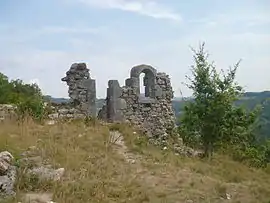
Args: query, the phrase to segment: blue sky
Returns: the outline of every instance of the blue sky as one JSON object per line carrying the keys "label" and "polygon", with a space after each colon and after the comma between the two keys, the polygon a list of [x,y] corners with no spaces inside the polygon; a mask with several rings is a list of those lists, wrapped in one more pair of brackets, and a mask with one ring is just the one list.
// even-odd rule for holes
{"label": "blue sky", "polygon": [[179,96],[180,89],[186,97],[192,93],[181,84],[185,81],[185,75],[190,74],[189,70],[193,62],[190,46],[197,48],[200,42],[205,41],[211,60],[215,60],[216,66],[225,69],[242,59],[237,75],[237,81],[249,91],[270,90],[270,74],[266,73],[270,65],[270,0],[206,0],[202,1],[198,0],[71,0],[0,0],[0,71],[12,78],[20,78],[27,82],[36,81],[44,93],[59,97],[67,97],[67,86],[60,80],[73,62],[86,62],[91,72],[91,77],[97,80],[97,97],[105,97],[108,79],[117,79],[122,86],[129,75],[129,71],[134,65],[143,64],[153,65],[159,72],[165,72],[170,75],[175,93],[175,96]]}

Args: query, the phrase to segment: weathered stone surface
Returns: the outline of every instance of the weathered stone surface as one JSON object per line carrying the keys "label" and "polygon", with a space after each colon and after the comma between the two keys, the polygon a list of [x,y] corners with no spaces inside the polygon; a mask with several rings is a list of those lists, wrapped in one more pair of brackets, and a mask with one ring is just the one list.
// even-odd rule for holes
{"label": "weathered stone surface", "polygon": [[32,146],[30,147],[29,147],[27,151],[26,151],[22,154],[21,155],[23,158],[19,160],[20,165],[23,167],[27,168],[29,170],[26,170],[26,175],[33,176],[33,175],[37,177],[38,179],[42,180],[59,181],[64,174],[65,170],[66,169],[62,168],[55,169],[50,165],[49,165],[47,161],[42,159],[42,157],[38,155],[39,151],[37,147],[36,146]]}
{"label": "weathered stone surface", "polygon": [[[132,68],[130,74],[130,78],[126,79],[126,84],[124,87],[120,88],[118,81],[114,80],[109,81],[107,93],[106,103],[99,113],[98,117],[109,122],[113,122],[126,121],[135,125],[136,125],[152,139],[162,144],[162,140],[166,140],[168,135],[175,127],[175,118],[172,105],[173,92],[169,76],[164,73],[158,73],[153,67],[146,65],[140,65]],[[145,91],[145,95],[140,95],[140,74],[145,73],[144,81]]]}
{"label": "weathered stone surface", "polygon": [[41,166],[39,167],[34,167],[34,168],[29,170],[28,173],[29,175],[33,175],[38,177],[41,180],[46,180],[57,181],[61,179],[61,178],[64,174],[65,170],[64,168],[54,169],[53,169],[49,167]]}
{"label": "weathered stone surface", "polygon": [[123,118],[122,109],[125,108],[126,108],[126,102],[125,100],[121,100],[120,98],[122,94],[122,90],[117,80],[111,80],[108,82],[107,95],[108,95],[106,99],[106,117],[108,121],[123,121],[124,116]]}
{"label": "weathered stone surface", "polygon": [[[28,148],[28,150],[21,154],[23,158],[19,160],[20,167],[27,169],[25,175],[32,176],[36,176],[39,180],[44,181],[42,180],[51,181],[59,181],[62,177],[64,175],[65,169],[63,168],[54,169],[51,165],[46,164],[46,160],[42,160],[42,158],[37,155],[38,151],[37,147],[33,146]],[[9,152],[5,151],[0,153],[0,201],[6,198],[14,197],[16,194],[14,186],[16,181],[17,175],[17,171],[16,167],[13,163],[14,158]],[[26,199],[30,198],[32,200],[29,202],[35,202],[34,200],[40,195],[32,193],[25,196]]]}
{"label": "weathered stone surface", "polygon": [[1,152],[0,155],[0,175],[5,174],[9,168],[9,167],[11,164],[14,158],[8,151],[3,151],[5,152]]}
{"label": "weathered stone surface", "polygon": [[9,152],[5,151],[0,153],[0,200],[7,197],[14,196],[15,194],[14,190],[14,186],[16,179],[16,167],[12,165],[13,157]]}
{"label": "weathered stone surface", "polygon": [[96,87],[95,80],[91,79],[90,76],[89,69],[87,68],[85,63],[75,63],[71,66],[70,70],[66,72],[66,77],[62,78],[62,81],[66,82],[69,87],[69,88],[68,92],[71,99],[72,103],[74,103],[75,107],[88,116],[91,116],[96,117]]}

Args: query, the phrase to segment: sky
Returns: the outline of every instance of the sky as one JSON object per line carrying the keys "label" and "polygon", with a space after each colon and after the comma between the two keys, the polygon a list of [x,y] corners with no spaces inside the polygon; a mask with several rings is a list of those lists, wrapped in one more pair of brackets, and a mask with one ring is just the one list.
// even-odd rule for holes
{"label": "sky", "polygon": [[125,79],[129,77],[129,71],[134,65],[145,64],[151,65],[160,72],[165,72],[170,75],[173,88],[176,96],[180,96],[180,91],[185,96],[190,96],[192,92],[181,83],[186,82],[185,75],[191,75],[190,66],[194,64],[191,47],[197,49],[200,42],[205,42],[205,46],[210,55],[209,59],[215,61],[216,66],[225,70],[234,65],[238,60],[242,59],[237,74],[237,81],[248,91],[261,91],[270,89],[270,74],[266,72],[270,67],[270,0],[264,0],[184,0],[43,0],[0,0],[0,71],[12,79],[19,78],[28,83],[36,82],[44,93],[57,97],[68,97],[68,87],[61,80],[73,62],[85,62],[90,70],[91,78],[96,79],[97,97],[105,97],[108,80],[117,79],[120,85],[124,85]]}

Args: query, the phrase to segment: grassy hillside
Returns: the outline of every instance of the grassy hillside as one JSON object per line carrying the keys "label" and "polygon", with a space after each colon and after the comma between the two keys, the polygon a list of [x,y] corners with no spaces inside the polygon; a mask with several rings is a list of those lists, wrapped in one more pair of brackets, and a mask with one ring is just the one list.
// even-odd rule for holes
{"label": "grassy hillside", "polygon": [[[65,168],[65,174],[60,182],[39,182],[24,178],[22,174],[17,183],[18,199],[9,201],[14,203],[19,201],[20,196],[30,192],[44,192],[53,194],[53,200],[58,203],[82,203],[113,202],[117,203],[124,202],[147,202],[158,203],[164,202],[173,203],[177,202],[210,203],[234,202],[257,203],[266,203],[270,201],[270,174],[261,170],[251,169],[226,157],[216,155],[211,163],[194,158],[186,158],[178,156],[168,150],[160,150],[147,144],[145,140],[129,127],[103,125],[96,123],[86,127],[82,122],[64,123],[48,126],[42,126],[29,121],[20,126],[10,122],[0,124],[0,151],[8,150],[19,160],[20,154],[29,148],[35,146],[37,152],[46,162],[56,166]],[[115,137],[116,133],[110,133],[110,129],[118,130],[123,138]]]}

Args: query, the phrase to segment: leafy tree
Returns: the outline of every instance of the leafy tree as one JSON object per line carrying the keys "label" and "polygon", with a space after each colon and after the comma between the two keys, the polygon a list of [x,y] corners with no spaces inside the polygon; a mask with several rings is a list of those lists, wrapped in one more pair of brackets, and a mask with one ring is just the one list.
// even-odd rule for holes
{"label": "leafy tree", "polygon": [[9,99],[9,94],[11,90],[11,86],[8,80],[8,77],[1,73],[0,74],[0,103],[5,103],[6,100],[7,102],[10,98]]}
{"label": "leafy tree", "polygon": [[9,81],[7,76],[3,75],[5,74],[0,73],[0,104],[15,104],[17,107],[17,112],[21,119],[25,117],[25,115],[30,114],[33,118],[41,120],[45,114],[45,110],[44,106],[43,97],[40,89],[37,84],[27,84],[23,83],[23,81],[18,79]]}
{"label": "leafy tree", "polygon": [[183,116],[181,117],[179,130],[185,142],[193,146],[202,147],[205,153],[205,156],[211,158],[215,149],[226,149],[234,145],[238,146],[242,150],[246,149],[254,141],[253,126],[257,118],[257,110],[247,112],[244,108],[238,107],[234,105],[235,101],[243,94],[243,88],[235,82],[235,75],[240,61],[234,65],[234,67],[229,69],[227,75],[222,69],[222,73],[218,73],[214,64],[208,62],[208,54],[204,51],[204,42],[200,47],[198,51],[193,50],[194,54],[195,65],[191,67],[192,76],[187,78],[190,82],[185,84],[193,91],[194,100],[186,105],[184,109]]}

